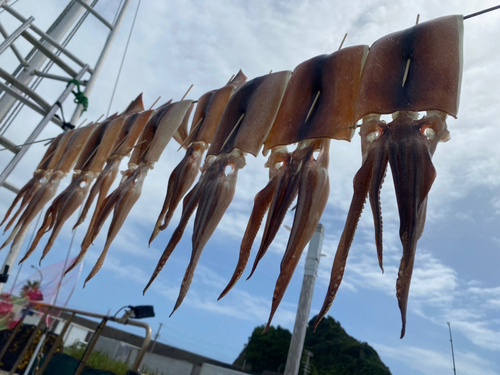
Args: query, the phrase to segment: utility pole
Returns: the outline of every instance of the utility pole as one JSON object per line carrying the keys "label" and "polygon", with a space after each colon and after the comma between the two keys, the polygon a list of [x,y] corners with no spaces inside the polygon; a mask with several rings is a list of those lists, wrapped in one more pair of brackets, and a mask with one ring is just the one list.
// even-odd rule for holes
{"label": "utility pole", "polygon": [[450,340],[452,356],[453,363],[453,367],[454,375],[456,375],[456,371],[455,362],[454,353],[452,337],[451,328],[451,323],[449,322],[447,322],[449,328]]}
{"label": "utility pole", "polygon": [[157,342],[157,340],[159,336],[159,334],[163,324],[160,321],[159,326],[159,327],[154,339],[153,343],[151,347],[150,352],[154,352],[153,351]]}
{"label": "utility pole", "polygon": [[310,357],[312,357],[314,356],[312,352],[308,350],[305,351],[307,356],[306,360],[304,364],[304,375],[308,375],[310,371]]}
{"label": "utility pole", "polygon": [[[300,361],[303,349],[312,300],[317,272],[321,255],[321,250],[324,237],[324,227],[320,222],[309,244],[305,265],[304,277],[298,305],[295,323],[292,337],[288,353],[284,375],[297,375],[300,367]],[[309,362],[309,355],[307,360]]]}

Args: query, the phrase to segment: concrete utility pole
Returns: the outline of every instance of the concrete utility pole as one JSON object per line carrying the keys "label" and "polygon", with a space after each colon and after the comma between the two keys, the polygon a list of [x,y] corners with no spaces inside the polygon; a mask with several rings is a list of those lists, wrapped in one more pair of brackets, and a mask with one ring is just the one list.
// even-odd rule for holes
{"label": "concrete utility pole", "polygon": [[290,345],[284,375],[297,375],[299,371],[301,357],[303,349],[312,300],[317,272],[321,255],[321,250],[324,237],[324,226],[319,223],[309,245],[305,266],[304,276],[296,317],[292,338]]}

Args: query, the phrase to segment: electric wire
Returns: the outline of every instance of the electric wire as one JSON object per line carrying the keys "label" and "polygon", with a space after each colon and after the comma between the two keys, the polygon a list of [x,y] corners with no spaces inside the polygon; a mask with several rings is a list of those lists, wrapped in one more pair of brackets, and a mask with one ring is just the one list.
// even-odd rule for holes
{"label": "electric wire", "polygon": [[[7,4],[11,7],[16,4],[19,0],[17,0],[13,1],[11,4]],[[2,8],[0,11],[0,14],[4,12],[6,10]]]}
{"label": "electric wire", "polygon": [[139,0],[138,3],[131,27],[122,59],[120,65],[118,73],[110,101],[107,111],[106,117],[108,117],[113,102],[117,87],[119,81],[126,56],[131,38],[134,28],[138,13],[141,3],[142,0]]}

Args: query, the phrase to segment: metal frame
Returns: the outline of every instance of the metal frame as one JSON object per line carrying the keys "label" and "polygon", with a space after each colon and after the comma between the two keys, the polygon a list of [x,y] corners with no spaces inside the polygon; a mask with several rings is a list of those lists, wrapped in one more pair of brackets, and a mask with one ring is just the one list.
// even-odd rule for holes
{"label": "metal frame", "polygon": [[[7,181],[8,177],[50,120],[66,130],[63,121],[54,115],[71,92],[75,85],[70,79],[74,78],[81,83],[86,72],[92,76],[84,82],[85,88],[84,95],[88,97],[91,92],[126,12],[131,0],[124,0],[115,21],[112,25],[89,5],[90,0],[75,0],[70,3],[56,21],[50,31],[53,35],[57,35],[56,39],[41,30],[33,24],[34,17],[26,18],[6,4],[5,0],[0,0],[0,7],[23,23],[9,36],[0,23],[0,33],[6,38],[4,42],[0,44],[0,54],[11,47],[21,64],[12,75],[0,68],[0,75],[7,83],[0,82],[0,92],[5,93],[0,99],[0,118],[4,117],[16,101],[20,101],[44,117],[22,145],[16,145],[4,137],[0,137],[0,144],[15,155],[0,174],[0,185],[15,193],[20,190]],[[55,40],[61,38],[85,9],[110,29],[98,60],[94,68],[83,62]],[[27,86],[34,75],[60,81],[70,82],[66,88],[55,103],[51,105],[33,90]],[[20,35],[34,46],[33,58],[27,63],[13,43]],[[47,57],[67,73],[71,78],[64,77],[38,71]],[[8,274],[10,268],[18,254],[19,249],[11,249],[2,268],[2,274]],[[52,51],[53,47],[82,68],[78,71],[72,68],[60,57]],[[69,123],[75,125],[82,113],[83,106],[78,104]],[[34,37],[29,30],[39,35],[41,40]],[[0,282],[0,292],[5,284]]]}

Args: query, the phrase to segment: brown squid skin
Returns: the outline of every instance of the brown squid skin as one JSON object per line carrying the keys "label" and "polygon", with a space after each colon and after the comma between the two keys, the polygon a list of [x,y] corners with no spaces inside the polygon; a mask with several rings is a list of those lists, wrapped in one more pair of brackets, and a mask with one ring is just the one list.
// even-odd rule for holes
{"label": "brown squid skin", "polygon": [[11,218],[4,229],[4,233],[11,227],[17,218],[24,210],[31,201],[37,192],[49,179],[53,172],[54,168],[60,159],[67,143],[75,130],[74,130],[61,134],[53,140],[42,159],[29,182],[24,186],[16,197],[6,214],[1,226],[10,215],[11,211],[16,205],[20,198],[22,198],[21,204],[17,211]]}
{"label": "brown squid skin", "polygon": [[183,210],[180,222],[159,261],[144,291],[146,291],[160,272],[181,238],[189,220],[194,211],[198,207],[195,220],[192,241],[193,248],[191,258],[183,279],[179,295],[172,313],[180,306],[188,291],[198,262],[203,249],[218,225],[234,196],[238,170],[244,167],[245,159],[242,150],[234,149],[232,153],[210,158],[205,164],[199,181],[192,190],[185,198],[183,204]]}
{"label": "brown squid skin", "polygon": [[[173,104],[168,103],[158,108],[155,113],[149,120],[144,129],[139,142],[133,152],[129,164],[129,169],[124,172],[124,176],[118,188],[105,199],[102,209],[99,210],[95,225],[90,229],[84,240],[79,257],[86,252],[91,243],[97,236],[110,213],[114,211],[105,246],[97,262],[85,281],[92,279],[102,266],[109,248],[125,221],[128,214],[141,195],[143,183],[148,171],[154,168],[154,164],[158,161],[163,151],[181,124],[193,102],[192,100],[184,100]],[[70,268],[76,264],[73,263]]]}
{"label": "brown squid skin", "polygon": [[[225,86],[217,90],[213,90],[203,95],[199,98],[197,107],[192,122],[190,134],[183,139],[180,143],[188,147],[185,156],[172,173],[169,179],[166,197],[162,210],[160,213],[149,241],[149,245],[159,233],[167,228],[175,210],[183,197],[191,187],[198,174],[203,155],[212,139],[227,103],[238,87],[245,83],[247,77],[240,70],[234,79],[233,79]],[[186,116],[181,127],[187,127],[187,121],[188,116]]]}
{"label": "brown squid skin", "polygon": [[205,142],[193,142],[188,148],[184,157],[177,167],[173,171],[169,179],[167,193],[162,209],[160,213],[149,241],[149,246],[159,232],[167,228],[180,201],[192,185],[197,177],[203,155],[208,146]]}
{"label": "brown squid skin", "polygon": [[[320,220],[327,203],[330,189],[328,171],[330,139],[315,140],[309,148],[309,152],[302,167],[304,169],[301,173],[298,189],[298,196],[294,219],[288,243],[281,263],[280,272],[274,290],[270,315],[265,330],[269,328],[273,317],[283,297],[287,287],[291,279],[305,247],[313,235]],[[313,156],[315,150],[320,150],[317,161]]]}
{"label": "brown squid skin", "polygon": [[114,210],[113,217],[104,248],[95,265],[85,280],[85,284],[96,275],[103,265],[108,250],[119,231],[129,213],[141,195],[143,183],[150,168],[145,165],[141,165],[132,172],[124,182],[120,186],[119,194],[112,194],[106,201],[100,213],[99,218],[96,223],[96,228],[101,228],[106,220],[110,213]]}
{"label": "brown squid skin", "polygon": [[[17,211],[10,223],[11,224],[24,209],[27,204],[42,184],[46,182],[51,173],[47,168],[53,156],[58,145],[63,137],[63,134],[61,134],[54,139],[53,139],[46,151],[35,171],[32,178],[26,183],[16,196],[10,207],[8,209],[0,225],[3,225],[10,215],[12,211],[19,201],[22,199],[20,208]],[[5,228],[4,232],[9,229],[10,225]]]}
{"label": "brown squid skin", "polygon": [[[102,205],[105,198],[118,173],[121,160],[131,152],[136,142],[149,119],[153,113],[152,109],[139,113],[135,113],[125,118],[123,126],[115,141],[112,151],[106,161],[106,164],[103,170],[99,175],[96,181],[92,187],[84,207],[77,222],[73,228],[74,229],[84,221],[89,210],[96,196],[98,196],[95,212],[97,212]],[[94,212],[89,228],[89,232],[96,218]]]}
{"label": "brown squid skin", "polygon": [[45,258],[54,243],[64,224],[69,218],[83,202],[87,194],[94,177],[95,176],[82,173],[79,173],[74,175],[70,184],[61,194],[57,196],[45,214],[43,222],[36,235],[29,249],[19,263],[25,261],[34,251],[43,235],[52,230],[51,234],[43,252],[40,262]]}
{"label": "brown squid skin", "polygon": [[394,182],[400,219],[400,235],[403,251],[396,287],[397,297],[402,319],[401,339],[405,335],[407,302],[417,243],[424,229],[427,197],[436,175],[431,159],[439,141],[448,141],[449,135],[445,121],[446,116],[443,112],[433,111],[419,121],[413,112],[399,112],[391,123],[387,124],[376,119],[365,119],[361,128],[363,163],[354,180],[354,192],[345,226],[338,247],[332,269],[331,277],[326,299],[315,323],[315,327],[327,312],[334,299],[342,279],[348,254],[363,207],[367,195],[369,194],[374,220],[377,251],[380,265],[382,266],[382,220],[380,210],[379,193],[388,162],[390,164]]}
{"label": "brown squid skin", "polygon": [[[292,160],[291,156],[286,147],[278,146],[271,151],[268,161],[265,166],[269,168],[269,176],[270,180],[264,189],[257,193],[254,199],[254,205],[240,248],[240,252],[238,262],[232,277],[228,284],[218,298],[218,301],[225,296],[233,287],[242,275],[246,267],[250,254],[253,243],[267,211],[272,201],[277,188],[285,178],[285,176],[289,171],[289,166]],[[259,250],[259,254],[256,259],[254,265],[254,270],[263,253]],[[261,247],[263,249],[264,241],[263,239]],[[269,224],[266,223],[266,230]]]}
{"label": "brown squid skin", "polygon": [[79,157],[85,145],[96,129],[98,124],[90,124],[86,126],[72,131],[61,155],[53,169],[54,170],[47,183],[40,187],[24,211],[10,235],[0,249],[4,248],[7,245],[13,240],[13,245],[17,243],[20,239],[21,229],[29,225],[38,213],[43,209],[44,205],[52,199],[56,193],[61,179],[68,173]]}
{"label": "brown squid skin", "polygon": [[[281,267],[281,271],[276,284],[269,324],[282,298],[304,248],[314,232],[326,205],[329,192],[329,182],[327,170],[329,162],[330,139],[320,139],[301,142],[293,153],[286,153],[283,149],[273,150],[266,166],[270,167],[270,180],[267,186],[257,194],[253,210],[243,238],[240,250],[240,255],[236,269],[228,285],[220,295],[219,299],[229,292],[241,276],[246,266],[254,240],[267,210],[269,210],[260,247],[254,262],[249,278],[253,275],[259,262],[264,256],[275,237],[291,204],[298,195],[298,200],[292,229]],[[319,151],[318,161],[314,159],[314,151]]]}
{"label": "brown squid skin", "polygon": [[261,148],[266,137],[274,121],[284,94],[291,72],[283,71],[255,78],[241,86],[230,99],[215,132],[202,169],[202,174],[199,181],[183,201],[183,210],[180,223],[174,231],[170,240],[156,267],[150,280],[144,290],[144,294],[159,273],[180,240],[190,217],[198,207],[195,220],[192,241],[192,253],[190,262],[186,270],[174,311],[180,306],[189,289],[197,263],[206,244],[218,225],[224,213],[230,204],[234,195],[238,170],[245,166],[245,153],[257,154]]}

